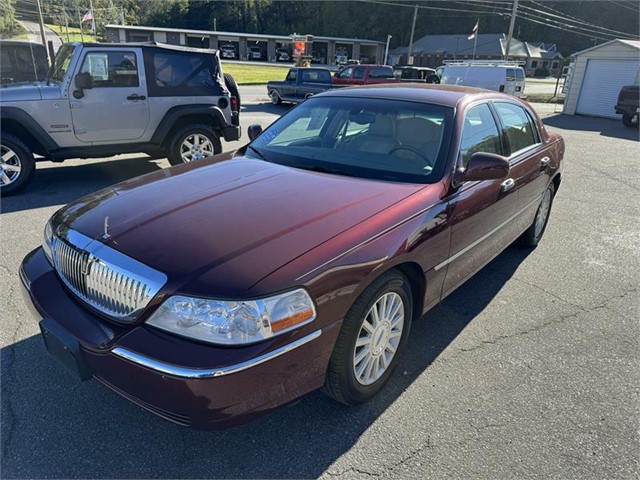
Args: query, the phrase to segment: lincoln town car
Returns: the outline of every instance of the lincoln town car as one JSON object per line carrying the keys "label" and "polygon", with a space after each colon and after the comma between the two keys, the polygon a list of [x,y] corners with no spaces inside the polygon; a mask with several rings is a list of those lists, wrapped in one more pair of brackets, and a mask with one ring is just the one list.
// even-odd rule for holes
{"label": "lincoln town car", "polygon": [[527,103],[506,94],[453,86],[396,84],[329,91],[310,98],[266,128],[249,127],[249,143],[232,154],[207,158],[135,178],[74,201],[54,214],[45,227],[43,245],[27,255],[19,269],[23,288],[49,353],[80,380],[95,379],[142,408],[178,424],[204,429],[225,427],[252,419],[318,388],[348,406],[365,402],[381,391],[392,376],[410,334],[411,325],[514,242],[532,249],[541,241],[561,178],[561,162],[565,149],[563,138],[546,130],[537,114]]}

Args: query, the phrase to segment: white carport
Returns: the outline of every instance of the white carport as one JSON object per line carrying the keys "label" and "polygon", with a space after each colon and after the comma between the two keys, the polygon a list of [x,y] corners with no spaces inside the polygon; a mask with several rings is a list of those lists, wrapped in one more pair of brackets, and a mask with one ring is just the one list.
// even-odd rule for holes
{"label": "white carport", "polygon": [[563,113],[572,115],[576,114],[610,118],[619,118],[614,109],[620,89],[626,85],[637,85],[639,81],[640,63],[640,41],[616,39],[573,54],[575,59],[568,89],[563,108]]}

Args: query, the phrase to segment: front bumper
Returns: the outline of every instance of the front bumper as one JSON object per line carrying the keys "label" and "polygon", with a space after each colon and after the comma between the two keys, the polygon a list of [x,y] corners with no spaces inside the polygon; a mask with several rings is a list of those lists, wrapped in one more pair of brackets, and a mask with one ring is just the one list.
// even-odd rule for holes
{"label": "front bumper", "polygon": [[40,248],[25,257],[20,272],[25,300],[32,313],[40,322],[49,352],[69,368],[82,373],[80,379],[95,378],[116,392],[140,406],[172,422],[201,429],[223,428],[245,422],[322,386],[329,357],[339,329],[338,322],[321,330],[309,324],[310,329],[280,340],[278,345],[224,348],[190,342],[141,325],[127,328],[108,322],[81,305],[59,280]]}

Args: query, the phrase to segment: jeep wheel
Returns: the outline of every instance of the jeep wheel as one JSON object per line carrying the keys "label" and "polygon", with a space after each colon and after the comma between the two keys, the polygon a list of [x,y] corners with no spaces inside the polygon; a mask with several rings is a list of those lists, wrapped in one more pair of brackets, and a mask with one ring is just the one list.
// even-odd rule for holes
{"label": "jeep wheel", "polygon": [[172,165],[176,165],[204,159],[204,158],[218,154],[222,152],[222,147],[218,135],[209,126],[201,124],[195,125],[188,125],[178,131],[174,136],[170,144],[168,159]]}
{"label": "jeep wheel", "polygon": [[32,179],[35,171],[35,161],[32,152],[22,141],[10,134],[2,133],[0,147],[0,192],[4,195],[10,195],[18,192],[24,188]]}
{"label": "jeep wheel", "polygon": [[237,98],[238,110],[241,106],[241,100],[238,87],[236,82],[234,78],[230,74],[224,73],[223,76],[224,76],[225,84],[231,95]]}

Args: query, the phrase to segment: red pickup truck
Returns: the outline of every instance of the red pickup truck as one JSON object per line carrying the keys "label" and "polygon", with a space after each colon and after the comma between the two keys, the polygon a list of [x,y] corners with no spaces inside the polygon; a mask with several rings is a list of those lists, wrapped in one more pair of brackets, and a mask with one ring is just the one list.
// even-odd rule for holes
{"label": "red pickup truck", "polygon": [[339,72],[335,74],[332,80],[333,84],[348,85],[363,85],[385,83],[398,83],[399,81],[394,75],[392,67],[385,65],[355,65],[348,66]]}

